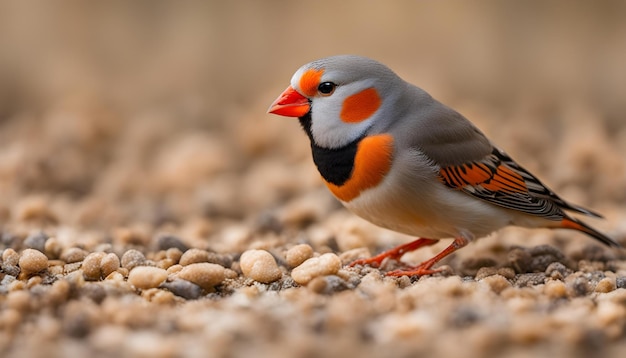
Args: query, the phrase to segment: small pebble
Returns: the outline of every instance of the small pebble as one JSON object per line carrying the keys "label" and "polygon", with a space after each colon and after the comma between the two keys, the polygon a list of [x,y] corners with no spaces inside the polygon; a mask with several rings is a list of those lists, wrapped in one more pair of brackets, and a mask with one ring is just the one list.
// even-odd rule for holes
{"label": "small pebble", "polygon": [[308,259],[313,256],[313,250],[311,246],[307,244],[299,244],[289,249],[286,253],[285,257],[288,265],[293,268],[298,266]]}
{"label": "small pebble", "polygon": [[83,274],[86,280],[92,280],[90,281],[100,280],[103,275],[101,268],[101,262],[106,253],[100,252],[95,252],[90,254],[83,260],[82,267]]}
{"label": "small pebble", "polygon": [[626,288],[626,276],[618,276],[616,279],[616,288]]}
{"label": "small pebble", "polygon": [[545,283],[544,289],[544,293],[549,297],[554,299],[558,298],[562,298],[567,296],[567,288],[564,282],[559,280],[550,280]]}
{"label": "small pebble", "polygon": [[560,262],[553,262],[546,268],[545,272],[547,276],[553,279],[562,280],[570,274],[573,272],[565,266],[565,265]]}
{"label": "small pebble", "polygon": [[499,274],[493,274],[495,275],[490,275],[480,280],[482,282],[488,284],[492,291],[499,294],[501,292],[505,289],[512,287],[511,283],[503,276]]}
{"label": "small pebble", "polygon": [[195,248],[192,248],[183,253],[179,260],[179,264],[183,266],[187,266],[187,265],[195,263],[208,262],[209,254],[207,251]]}
{"label": "small pebble", "polygon": [[17,266],[20,258],[20,256],[15,250],[11,248],[8,248],[3,251],[2,256],[2,260],[3,264],[5,264],[13,266]]}
{"label": "small pebble", "polygon": [[512,268],[518,273],[525,273],[529,272],[531,265],[532,258],[529,252],[522,248],[515,248],[508,252],[508,261]]}
{"label": "small pebble", "polygon": [[182,297],[186,299],[195,299],[199,298],[202,294],[202,288],[194,283],[187,280],[181,279],[173,279],[175,280],[163,282],[160,287],[168,290],[177,296]]}
{"label": "small pebble", "polygon": [[171,248],[167,250],[166,251],[166,258],[173,260],[175,263],[179,263],[180,259],[181,258],[183,253],[180,249],[176,248]]}
{"label": "small pebble", "polygon": [[607,293],[612,291],[616,288],[615,284],[613,280],[607,277],[605,277],[598,282],[595,288],[595,292],[603,293]]}
{"label": "small pebble", "polygon": [[139,289],[143,289],[156,288],[167,279],[168,275],[166,270],[160,268],[148,266],[137,266],[130,271],[128,277],[128,282],[134,286]]}
{"label": "small pebble", "polygon": [[183,252],[187,251],[189,249],[187,245],[179,238],[175,236],[171,235],[159,235],[156,239],[157,250],[167,250],[173,248],[175,248]]}
{"label": "small pebble", "polygon": [[136,267],[144,265],[146,261],[144,254],[139,251],[134,249],[130,249],[123,254],[121,260],[121,267],[131,270]]}
{"label": "small pebble", "polygon": [[48,266],[48,259],[45,254],[37,250],[31,249],[25,249],[19,258],[19,262],[18,263],[22,273],[28,275],[37,273],[45,270]]}
{"label": "small pebble", "polygon": [[515,285],[519,287],[526,287],[541,284],[545,282],[546,276],[543,272],[538,273],[526,273],[517,275],[515,279]]}
{"label": "small pebble", "polygon": [[488,267],[483,267],[479,268],[476,274],[475,278],[477,281],[496,274],[498,273],[498,269],[495,267],[492,266]]}
{"label": "small pebble", "polygon": [[48,237],[45,233],[41,232],[37,232],[37,233],[29,235],[24,241],[24,245],[26,248],[30,248],[43,252],[45,252],[45,247],[46,241]]}
{"label": "small pebble", "polygon": [[341,261],[338,256],[332,253],[327,253],[318,257],[314,257],[307,260],[292,270],[291,275],[295,282],[301,285],[305,285],[317,276],[333,275],[337,273],[341,267]]}
{"label": "small pebble", "polygon": [[52,259],[56,259],[59,258],[63,249],[57,238],[53,237],[49,237],[45,243],[44,248],[45,252],[48,257]]}
{"label": "small pebble", "polygon": [[212,290],[217,285],[223,282],[225,278],[225,269],[221,265],[210,263],[195,263],[183,267],[183,269],[176,275],[180,278],[196,284],[206,290]]}
{"label": "small pebble", "polygon": [[589,281],[588,279],[582,276],[578,276],[570,275],[565,282],[567,286],[568,294],[572,297],[578,297],[583,296],[590,292]]}
{"label": "small pebble", "polygon": [[80,262],[84,260],[88,254],[85,250],[76,247],[72,247],[67,249],[66,249],[61,253],[60,258],[62,260],[66,262],[67,263],[73,263]]}
{"label": "small pebble", "polygon": [[120,268],[120,260],[118,256],[116,254],[112,253],[108,253],[101,259],[100,263],[100,267],[102,274],[103,277],[107,277],[109,275],[113,272]]}
{"label": "small pebble", "polygon": [[256,281],[264,283],[269,283],[277,280],[282,277],[282,272],[279,268],[275,259],[270,253],[264,250],[248,250],[243,253],[240,258],[240,266],[243,274],[247,277],[251,278]]}

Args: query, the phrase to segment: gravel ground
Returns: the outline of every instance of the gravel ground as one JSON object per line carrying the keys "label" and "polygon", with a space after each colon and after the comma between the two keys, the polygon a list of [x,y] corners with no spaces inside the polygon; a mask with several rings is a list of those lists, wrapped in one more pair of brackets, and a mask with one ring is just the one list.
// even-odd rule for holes
{"label": "gravel ground", "polygon": [[[493,1],[470,7],[463,2],[425,3],[401,2],[365,8],[356,3],[317,2],[313,5],[252,2],[141,6],[112,2],[91,6],[70,2],[57,6],[20,2],[0,4],[0,268],[0,356],[5,357],[117,356],[162,357],[324,356],[605,357],[626,355],[626,251],[608,248],[583,235],[572,232],[507,228],[471,244],[440,263],[444,270],[432,276],[391,278],[383,274],[402,265],[386,261],[380,269],[345,266],[354,259],[367,257],[412,238],[375,227],[344,210],[323,187],[310,158],[308,141],[296,122],[264,114],[299,65],[327,54],[355,52],[379,59],[469,117],[501,147],[567,199],[605,214],[606,220],[586,220],[626,246],[626,82],[623,65],[626,61],[626,11],[620,2],[596,7],[566,1],[525,7]],[[443,242],[404,256],[405,263],[420,263],[450,243]],[[351,10],[351,24],[341,22]]]}

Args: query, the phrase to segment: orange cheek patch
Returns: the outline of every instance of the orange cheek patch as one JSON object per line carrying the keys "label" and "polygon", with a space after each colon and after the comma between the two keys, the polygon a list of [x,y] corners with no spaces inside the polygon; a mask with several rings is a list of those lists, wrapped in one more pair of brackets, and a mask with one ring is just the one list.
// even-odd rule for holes
{"label": "orange cheek patch", "polygon": [[311,97],[317,94],[317,88],[320,82],[322,75],[324,71],[321,69],[317,70],[313,69],[308,69],[310,70],[305,71],[300,79],[299,85],[301,90],[305,95]]}
{"label": "orange cheek patch", "polygon": [[343,122],[350,123],[358,123],[370,117],[377,111],[381,104],[381,99],[375,88],[369,88],[346,98],[344,102],[340,113],[340,117]]}
{"label": "orange cheek patch", "polygon": [[362,191],[376,186],[382,181],[390,169],[393,157],[393,137],[388,134],[383,134],[364,138],[358,145],[355,157],[353,170],[350,178],[341,186],[326,182],[326,184],[332,193],[339,199],[345,202],[348,202],[359,196]]}

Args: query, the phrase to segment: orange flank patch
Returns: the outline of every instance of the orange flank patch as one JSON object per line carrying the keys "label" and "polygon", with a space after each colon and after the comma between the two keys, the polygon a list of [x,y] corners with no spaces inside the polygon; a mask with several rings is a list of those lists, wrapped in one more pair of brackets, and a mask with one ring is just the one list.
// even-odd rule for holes
{"label": "orange flank patch", "polygon": [[343,104],[340,114],[340,117],[343,122],[350,123],[358,123],[370,117],[377,111],[381,104],[381,99],[375,88],[369,88],[347,97]]}
{"label": "orange flank patch", "polygon": [[333,194],[339,199],[345,202],[349,202],[359,196],[363,191],[376,186],[382,181],[389,170],[391,166],[393,157],[393,137],[388,134],[383,134],[364,138],[358,145],[355,157],[353,170],[350,178],[341,186],[326,182],[326,184]]}
{"label": "orange flank patch", "polygon": [[310,69],[305,71],[300,79],[299,85],[301,90],[305,95],[310,97],[314,96],[317,92],[317,88],[319,85],[322,75],[324,71],[321,69],[318,70],[314,69]]}
{"label": "orange flank patch", "polygon": [[528,191],[526,185],[521,175],[505,165],[499,165],[494,168],[482,163],[473,163],[464,165],[447,167],[440,170],[441,177],[446,184],[457,189],[462,189],[466,186],[480,186],[485,189],[494,192],[504,192],[511,193]]}

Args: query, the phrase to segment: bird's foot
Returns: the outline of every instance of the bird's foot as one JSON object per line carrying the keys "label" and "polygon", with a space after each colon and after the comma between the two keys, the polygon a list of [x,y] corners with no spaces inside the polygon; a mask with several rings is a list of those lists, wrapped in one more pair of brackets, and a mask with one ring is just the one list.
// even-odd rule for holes
{"label": "bird's foot", "polygon": [[354,261],[347,266],[352,267],[359,265],[368,265],[377,268],[381,265],[384,260],[388,258],[393,260],[397,260],[401,258],[404,254],[408,252],[413,251],[423,246],[427,246],[432,245],[439,241],[436,240],[421,238],[414,241],[404,244],[383,252],[373,257],[369,258],[359,259]]}

